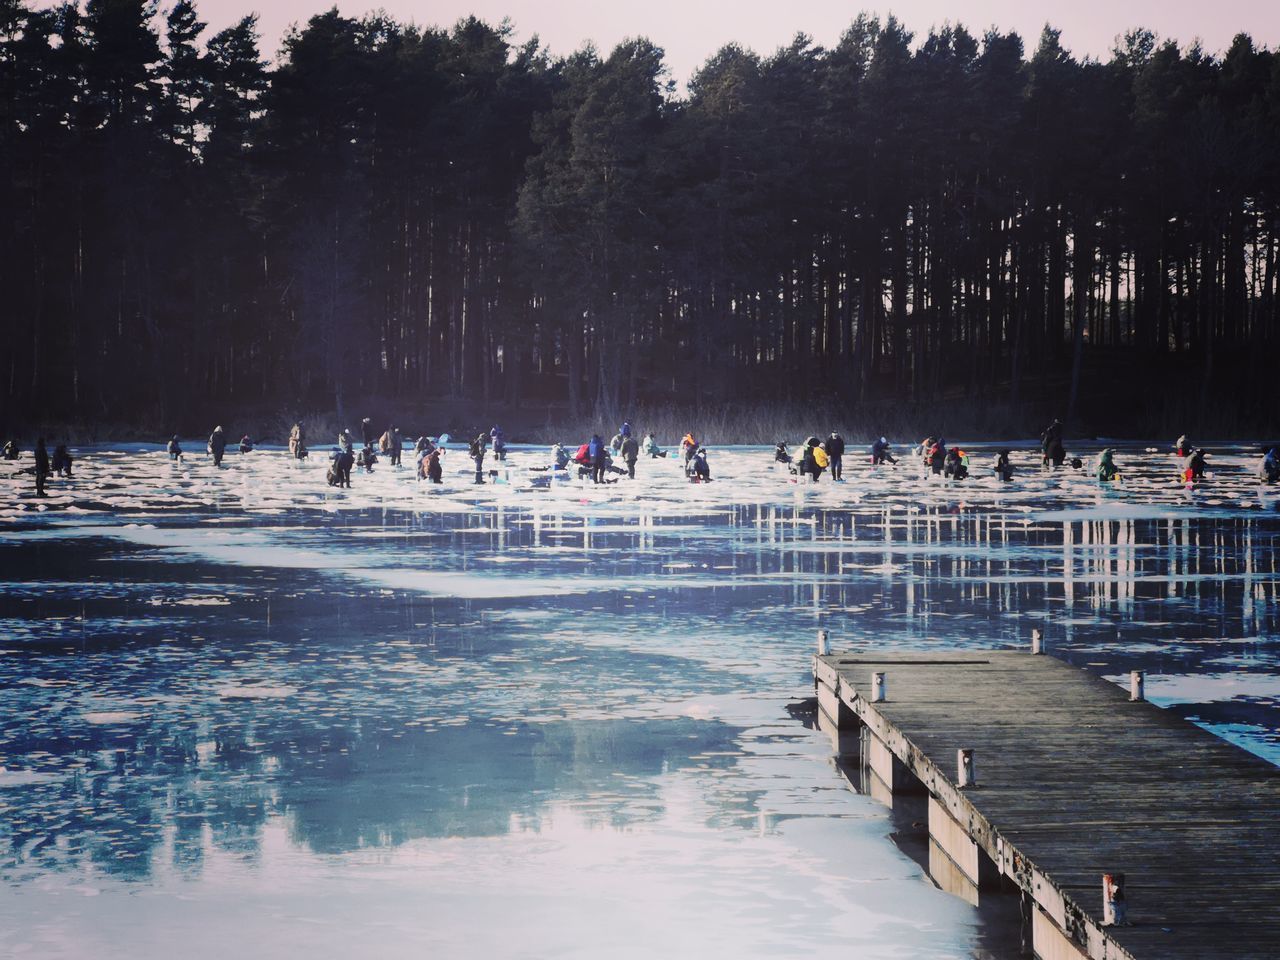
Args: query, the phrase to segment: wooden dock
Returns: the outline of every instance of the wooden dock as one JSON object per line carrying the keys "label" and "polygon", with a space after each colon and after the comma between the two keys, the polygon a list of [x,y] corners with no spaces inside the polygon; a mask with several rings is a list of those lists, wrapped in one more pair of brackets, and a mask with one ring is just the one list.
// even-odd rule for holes
{"label": "wooden dock", "polygon": [[[1043,960],[1229,958],[1280,958],[1280,769],[1105,680],[1041,654],[1001,651],[965,653],[818,654],[812,661],[822,723],[842,756],[860,756],[870,771],[871,792],[889,802],[913,792],[927,794],[931,874],[939,885],[976,903],[986,890],[1020,893],[1024,919],[1030,921],[1035,954]],[[1124,877],[1120,906],[1128,925],[1108,924],[1103,875]],[[876,703],[875,674],[884,674],[884,700]],[[974,751],[962,772],[960,750]],[[960,786],[968,770],[974,774],[974,786]]]}

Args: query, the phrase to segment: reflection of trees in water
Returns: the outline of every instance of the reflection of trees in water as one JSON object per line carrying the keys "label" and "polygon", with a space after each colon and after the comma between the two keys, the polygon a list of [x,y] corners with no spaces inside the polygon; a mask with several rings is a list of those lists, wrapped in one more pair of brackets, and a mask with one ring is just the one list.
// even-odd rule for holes
{"label": "reflection of trees in water", "polygon": [[[699,754],[729,749],[737,729],[712,721],[678,719],[563,723],[515,729],[513,733],[478,722],[426,731],[405,728],[400,720],[387,720],[371,735],[338,728],[320,735],[292,736],[287,732],[268,743],[247,736],[253,725],[220,725],[205,759],[182,745],[191,742],[191,732],[150,731],[117,750],[82,750],[83,769],[66,777],[7,791],[6,846],[0,872],[13,881],[41,870],[73,868],[87,862],[122,879],[146,878],[162,850],[174,870],[197,875],[211,850],[253,860],[260,854],[263,830],[271,817],[287,816],[290,839],[318,853],[337,854],[361,848],[395,846],[418,838],[495,836],[509,832],[513,822],[535,827],[549,803],[580,804],[587,821],[621,825],[659,816],[658,785],[649,777],[708,761]],[[729,764],[733,758],[715,757],[713,762]]]}

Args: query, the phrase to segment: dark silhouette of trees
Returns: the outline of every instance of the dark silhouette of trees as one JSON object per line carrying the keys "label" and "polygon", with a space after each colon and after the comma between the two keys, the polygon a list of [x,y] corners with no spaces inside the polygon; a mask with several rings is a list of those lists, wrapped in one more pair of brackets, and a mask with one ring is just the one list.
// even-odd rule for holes
{"label": "dark silhouette of trees", "polygon": [[3,425],[34,418],[95,421],[179,419],[205,409],[322,409],[377,398],[410,403],[439,398],[617,416],[641,404],[673,402],[692,410],[741,402],[815,404],[848,411],[990,409],[1020,427],[1050,411],[1113,429],[1172,422],[1255,426],[1274,410],[1280,241],[1280,57],[1241,34],[1221,56],[1133,30],[1105,62],[1074,57],[1048,27],[1028,55],[1018,35],[946,25],[916,39],[900,21],[860,15],[831,50],[801,36],[766,58],[731,44],[714,54],[678,96],[657,46],[642,38],[553,60],[536,41],[515,48],[508,27],[467,19],[444,31],[323,12],[287,36],[274,67],[261,55],[253,16],[209,37],[194,0],[89,0],[36,11],[23,0],[0,0],[0,279],[4,296]]}

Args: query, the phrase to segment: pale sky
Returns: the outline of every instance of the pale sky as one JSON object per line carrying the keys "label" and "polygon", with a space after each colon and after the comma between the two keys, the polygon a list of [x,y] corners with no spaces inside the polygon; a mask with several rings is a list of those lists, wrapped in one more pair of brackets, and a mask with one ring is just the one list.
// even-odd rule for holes
{"label": "pale sky", "polygon": [[336,5],[343,14],[356,17],[379,7],[398,20],[446,27],[470,13],[495,24],[510,16],[519,42],[536,33],[555,55],[569,54],[591,39],[604,54],[625,37],[643,35],[664,49],[675,80],[683,82],[721,46],[732,41],[766,55],[789,42],[798,30],[811,35],[819,45],[832,46],[860,9],[897,16],[920,39],[932,25],[958,21],[979,37],[989,26],[1020,32],[1030,54],[1046,20],[1062,30],[1064,45],[1078,56],[1092,55],[1105,60],[1117,35],[1139,25],[1185,44],[1199,37],[1209,52],[1225,51],[1235,33],[1249,32],[1258,46],[1280,47],[1280,3],[1275,0],[1055,0],[897,0],[891,4],[881,0],[838,2],[831,0],[639,0],[335,0],[243,0],[195,0],[200,16],[218,30],[249,12],[259,12],[263,53],[273,57],[288,26]]}

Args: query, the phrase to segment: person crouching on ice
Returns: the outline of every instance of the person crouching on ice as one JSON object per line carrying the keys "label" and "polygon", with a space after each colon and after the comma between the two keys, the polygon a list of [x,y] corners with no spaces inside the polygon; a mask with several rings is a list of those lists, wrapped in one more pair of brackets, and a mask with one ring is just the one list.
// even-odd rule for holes
{"label": "person crouching on ice", "polygon": [[690,460],[689,477],[692,482],[710,482],[712,478],[710,472],[705,448],[698,448]]}
{"label": "person crouching on ice", "polygon": [[1110,448],[1101,451],[1097,472],[1097,479],[1101,482],[1113,482],[1119,476],[1119,472],[1114,460],[1114,450]]}

